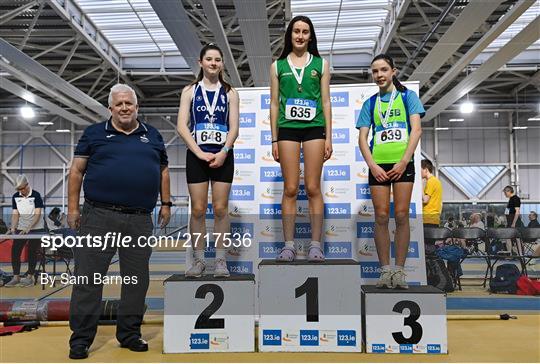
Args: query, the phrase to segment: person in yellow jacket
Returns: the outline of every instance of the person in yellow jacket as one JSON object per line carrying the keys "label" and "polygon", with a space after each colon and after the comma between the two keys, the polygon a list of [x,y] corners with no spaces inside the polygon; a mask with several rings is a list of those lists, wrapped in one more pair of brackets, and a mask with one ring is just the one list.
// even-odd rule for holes
{"label": "person in yellow jacket", "polygon": [[443,192],[442,185],[439,179],[433,175],[434,167],[431,161],[427,159],[421,160],[421,172],[422,178],[425,182],[422,201],[423,203],[423,222],[424,226],[433,227],[438,227],[440,224],[440,218],[442,210],[442,194]]}

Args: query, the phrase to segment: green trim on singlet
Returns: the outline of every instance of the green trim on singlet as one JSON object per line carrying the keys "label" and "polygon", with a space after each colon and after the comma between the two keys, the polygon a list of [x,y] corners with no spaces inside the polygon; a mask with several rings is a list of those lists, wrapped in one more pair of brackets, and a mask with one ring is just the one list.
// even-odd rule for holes
{"label": "green trim on singlet", "polygon": [[400,161],[405,153],[408,145],[408,141],[410,137],[410,122],[408,118],[406,107],[401,92],[398,92],[397,96],[394,101],[392,107],[392,113],[389,118],[388,123],[390,127],[394,123],[406,123],[407,141],[395,142],[391,142],[377,145],[375,136],[378,129],[383,129],[383,124],[378,112],[378,102],[381,102],[381,108],[383,115],[385,115],[388,107],[389,102],[376,101],[373,110],[373,119],[374,125],[372,125],[373,141],[372,153],[374,161],[378,164],[396,163]]}
{"label": "green trim on singlet", "polygon": [[[314,56],[305,68],[304,74],[301,85],[302,87],[302,92],[298,92],[298,84],[295,77],[292,72],[286,58],[276,61],[277,67],[277,75],[279,82],[279,95],[280,99],[279,106],[279,110],[278,127],[294,128],[301,129],[311,127],[325,127],[325,121],[322,107],[321,88],[320,84],[323,71],[323,58]],[[285,119],[285,112],[286,102],[288,98],[299,98],[312,100],[316,101],[317,105],[315,118],[309,122]],[[298,73],[301,70],[297,69]]]}

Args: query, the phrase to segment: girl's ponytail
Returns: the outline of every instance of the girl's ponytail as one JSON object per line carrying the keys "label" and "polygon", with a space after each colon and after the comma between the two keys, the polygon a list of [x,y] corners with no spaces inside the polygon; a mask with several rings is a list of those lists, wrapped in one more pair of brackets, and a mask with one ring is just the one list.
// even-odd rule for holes
{"label": "girl's ponytail", "polygon": [[403,92],[408,89],[407,88],[407,87],[402,84],[397,78],[396,76],[393,76],[393,80],[392,80],[395,87],[398,91]]}

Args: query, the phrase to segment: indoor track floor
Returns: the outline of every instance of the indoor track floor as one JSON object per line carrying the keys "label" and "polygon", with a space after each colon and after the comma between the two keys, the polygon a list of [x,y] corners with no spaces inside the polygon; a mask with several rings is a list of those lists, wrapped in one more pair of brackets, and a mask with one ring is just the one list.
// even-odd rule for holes
{"label": "indoor track floor", "polygon": [[[143,325],[143,336],[149,342],[150,350],[145,353],[134,353],[120,347],[114,336],[115,328],[111,326],[103,326],[99,328],[97,337],[90,351],[90,357],[82,361],[101,362],[274,362],[540,362],[540,315],[520,314],[517,320],[504,321],[498,320],[470,320],[462,321],[448,320],[448,337],[449,355],[409,354],[373,354],[351,353],[260,353],[162,354],[163,330],[161,325]],[[68,362],[68,340],[70,333],[69,327],[44,327],[34,331],[0,338],[0,362]]]}
{"label": "indoor track floor", "polygon": [[[134,353],[119,347],[114,335],[114,326],[101,326],[87,360],[93,362],[487,362],[540,362],[540,297],[527,297],[511,295],[491,295],[483,287],[467,285],[481,281],[463,279],[463,290],[450,293],[447,298],[449,355],[434,355],[326,353],[253,353],[231,354],[227,353],[181,354],[162,354],[163,338],[162,324],[150,324],[142,326],[144,338],[149,341],[150,351],[146,353]],[[59,362],[68,361],[68,340],[70,333],[69,327],[65,325],[57,327],[41,327],[35,331],[17,334],[0,338],[0,362]],[[172,274],[184,271],[184,254],[177,252],[159,252],[153,254],[151,262],[151,281],[147,296],[147,314],[160,318],[163,314],[163,280]],[[69,299],[72,286],[43,287],[36,285],[28,288],[0,288],[0,300],[58,300]],[[455,315],[493,315],[507,313],[518,316],[517,320],[455,320]],[[120,285],[107,285],[104,290],[103,299],[115,299],[119,297]],[[474,274],[482,266],[464,266],[464,272]],[[108,273],[118,273],[118,263],[113,263]],[[9,271],[9,265],[3,264],[2,269]]]}

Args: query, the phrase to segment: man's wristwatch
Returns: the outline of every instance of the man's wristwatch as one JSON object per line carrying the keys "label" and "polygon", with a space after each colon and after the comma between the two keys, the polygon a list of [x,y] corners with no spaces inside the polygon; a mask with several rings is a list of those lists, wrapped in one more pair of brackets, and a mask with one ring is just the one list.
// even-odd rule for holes
{"label": "man's wristwatch", "polygon": [[161,201],[161,205],[164,206],[172,207],[173,205],[173,203],[171,201],[167,202]]}

